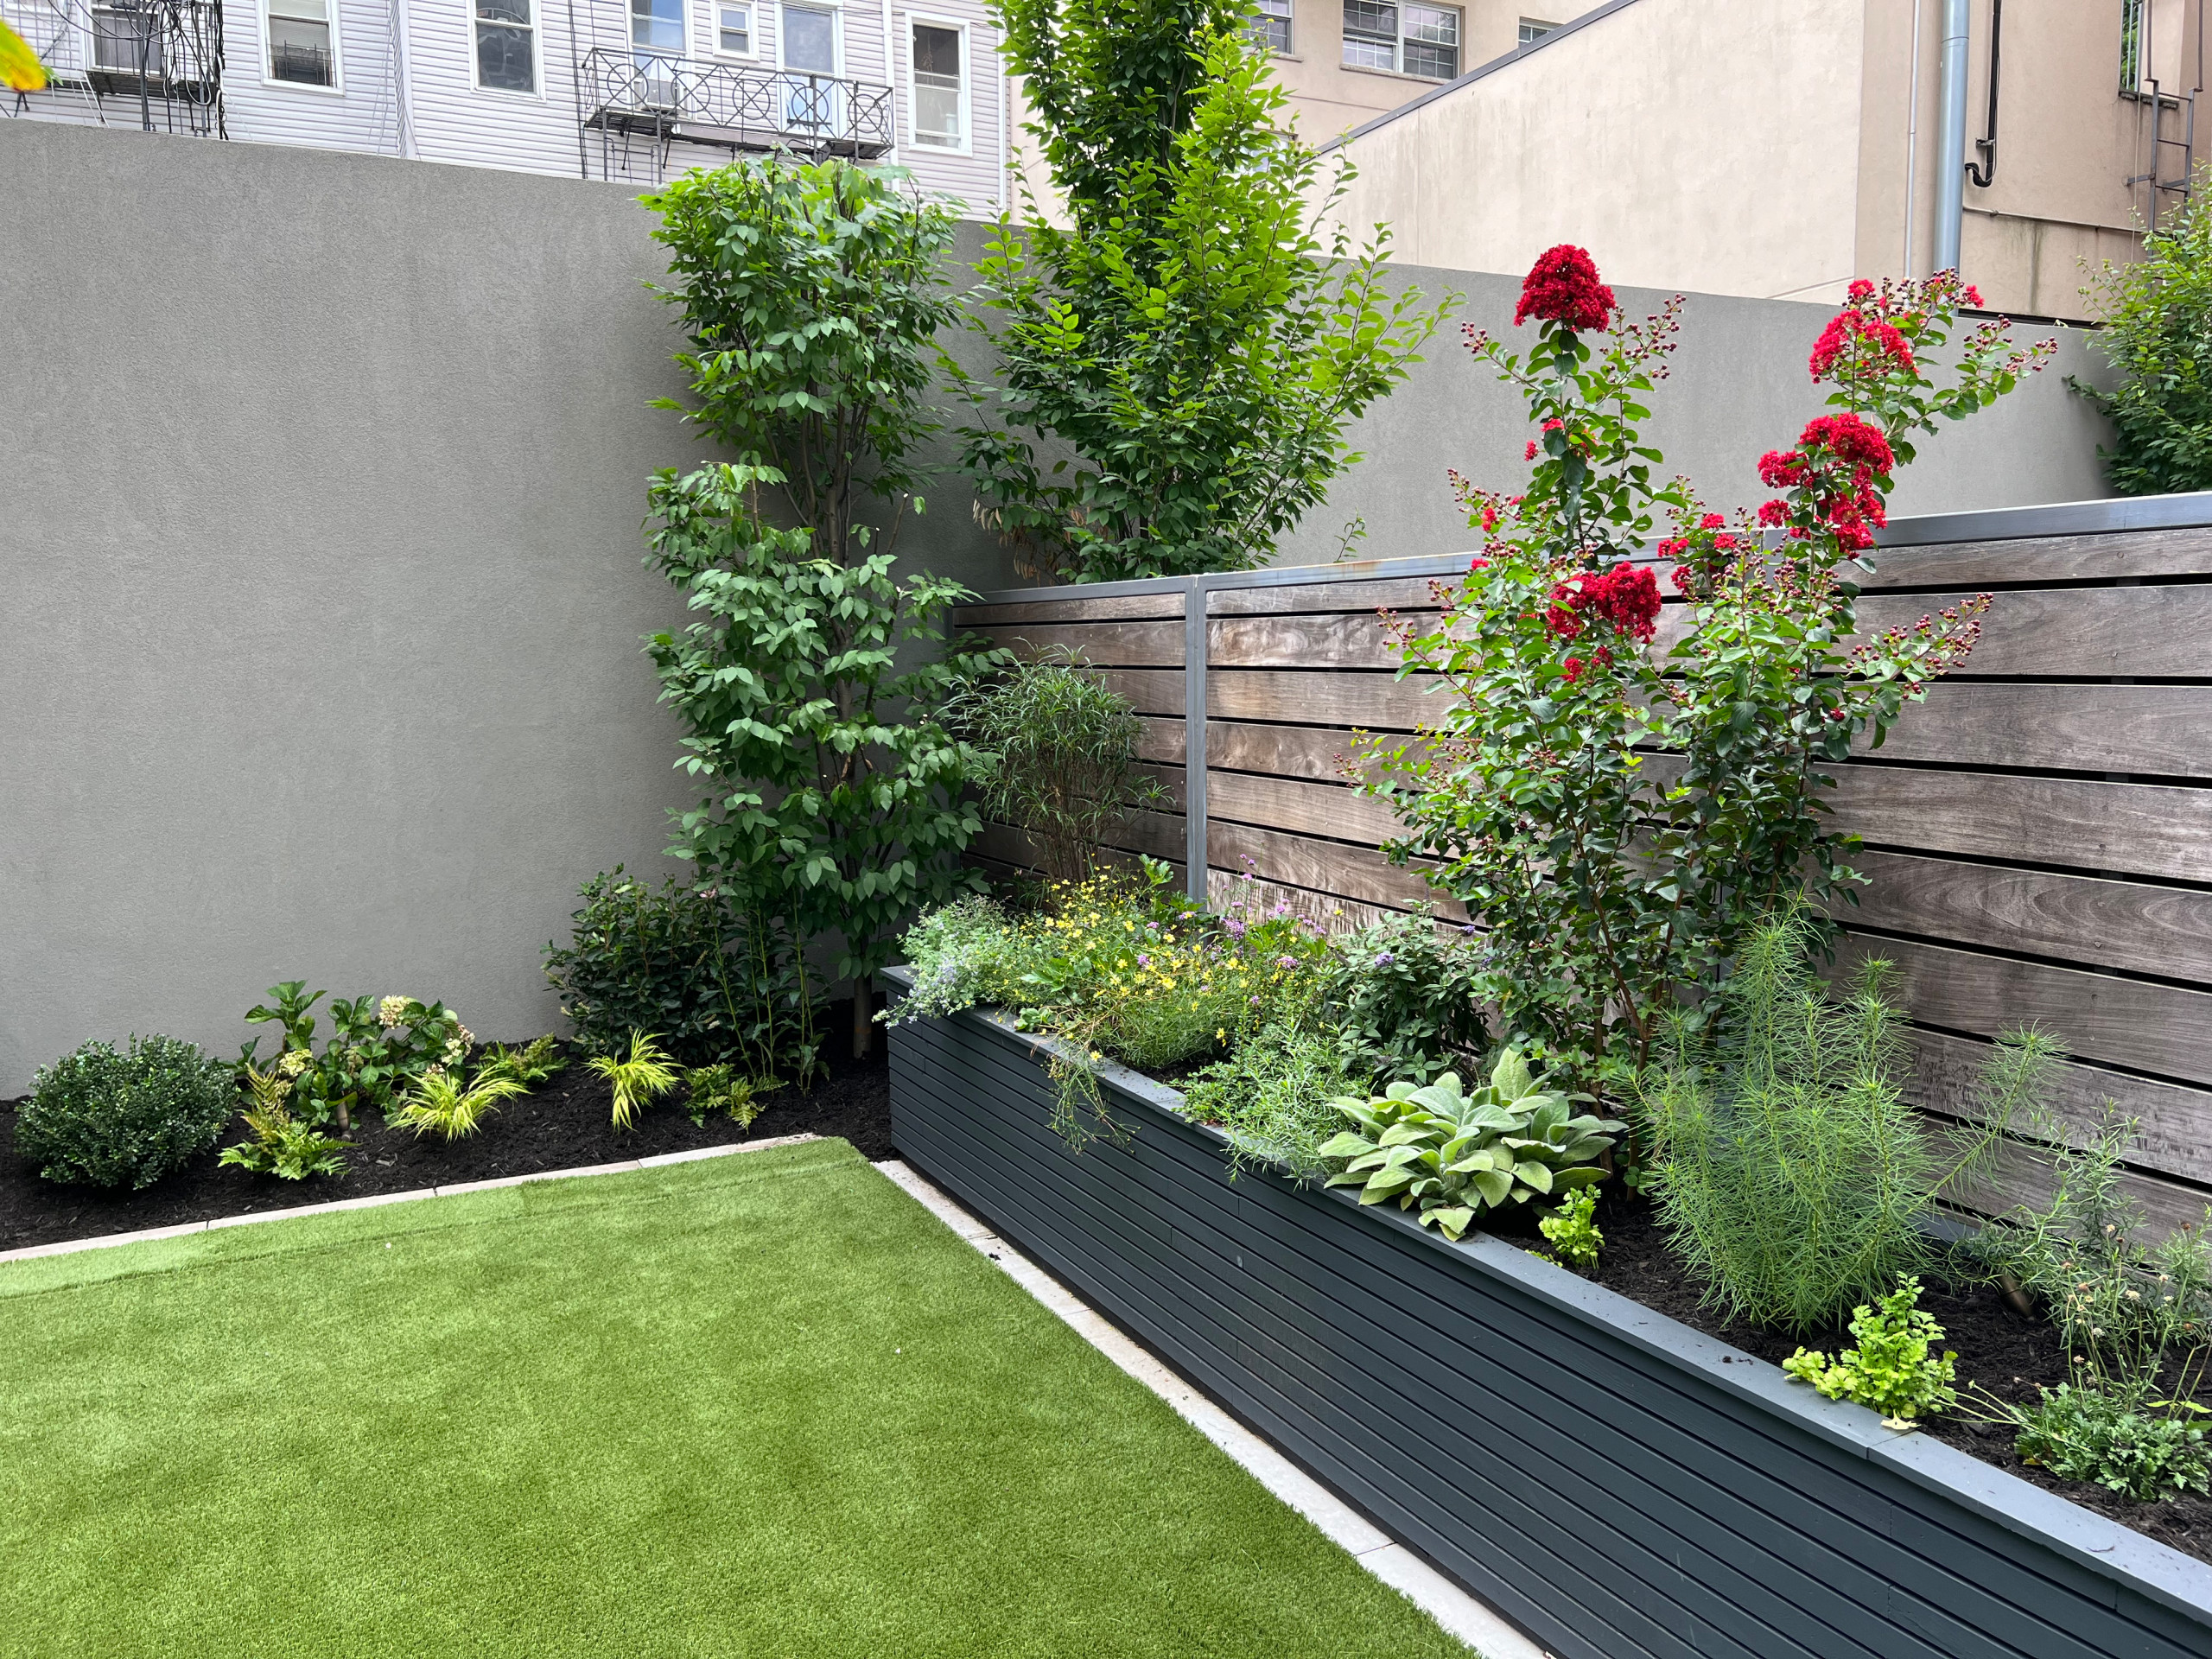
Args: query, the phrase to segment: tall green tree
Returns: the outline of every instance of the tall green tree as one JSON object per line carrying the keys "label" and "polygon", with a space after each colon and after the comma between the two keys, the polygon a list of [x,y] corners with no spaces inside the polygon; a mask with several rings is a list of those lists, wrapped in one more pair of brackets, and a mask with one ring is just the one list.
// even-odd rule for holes
{"label": "tall green tree", "polygon": [[2212,489],[2212,203],[2200,187],[2157,232],[2145,238],[2141,260],[2125,265],[2106,264],[2088,291],[2104,315],[2094,341],[2119,372],[2119,385],[2109,394],[2070,378],[2069,384],[2095,404],[2113,422],[2115,443],[2100,450],[2112,488],[2125,496]]}
{"label": "tall green tree", "polygon": [[670,849],[738,899],[758,930],[802,951],[829,934],[844,941],[835,972],[855,983],[855,1054],[870,1046],[870,984],[914,911],[950,897],[973,879],[957,860],[981,823],[963,793],[985,764],[976,750],[950,735],[936,714],[956,683],[981,664],[945,639],[945,612],[969,594],[956,582],[893,571],[893,545],[906,510],[922,511],[920,447],[938,428],[928,403],[941,330],[953,316],[938,264],[953,235],[950,210],[900,190],[893,178],[836,161],[805,166],[767,158],[685,177],[645,201],[658,210],[690,347],[678,359],[692,374],[693,402],[673,404],[738,458],[653,480],[650,562],[685,593],[697,621],[649,640],[663,695],[684,725],[683,767],[705,788]]}
{"label": "tall green tree", "polygon": [[1324,232],[1353,175],[1343,160],[1313,205],[1322,162],[1288,130],[1286,99],[1248,38],[1243,0],[999,0],[1008,67],[1021,75],[1038,118],[1031,126],[1065,219],[1026,190],[1024,222],[1002,217],[980,264],[970,325],[992,334],[1001,360],[995,385],[964,380],[974,416],[963,431],[963,461],[976,480],[985,517],[1037,571],[1080,582],[1252,567],[1325,495],[1331,479],[1358,457],[1343,435],[1351,421],[1402,380],[1446,308],[1386,282],[1387,229],[1358,245],[1341,225]]}

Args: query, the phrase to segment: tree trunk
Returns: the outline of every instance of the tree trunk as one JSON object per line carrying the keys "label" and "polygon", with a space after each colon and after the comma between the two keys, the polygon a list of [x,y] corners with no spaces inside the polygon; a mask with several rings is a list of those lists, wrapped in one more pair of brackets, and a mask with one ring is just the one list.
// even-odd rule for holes
{"label": "tree trunk", "polygon": [[855,980],[852,1032],[852,1051],[855,1060],[865,1060],[872,1052],[874,1026],[873,1011],[872,981],[866,976]]}

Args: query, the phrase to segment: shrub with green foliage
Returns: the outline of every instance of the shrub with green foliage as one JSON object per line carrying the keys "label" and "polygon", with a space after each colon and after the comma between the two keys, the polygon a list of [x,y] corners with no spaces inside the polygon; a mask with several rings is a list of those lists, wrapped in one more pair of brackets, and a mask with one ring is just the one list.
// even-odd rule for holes
{"label": "shrub with green foliage", "polygon": [[1751,1322],[1806,1331],[1829,1324],[1856,1302],[1878,1300],[1904,1275],[1926,1271],[1931,1257],[1925,1223],[1933,1205],[1986,1171],[2006,1126],[2030,1109],[2057,1053],[2048,1037],[2012,1033],[1993,1049],[1980,1089],[1979,1127],[1949,1151],[1939,1147],[1900,1091],[1906,1062],[1904,1015],[1883,992],[1887,963],[1868,962],[1840,1000],[1815,977],[1807,957],[1816,939],[1812,921],[1793,911],[1755,930],[1707,1009],[1669,1014],[1656,1061],[1636,1076],[1633,1098],[1651,1145],[1650,1183],[1672,1247],[1703,1281],[1709,1301]]}
{"label": "shrub with green foliage", "polygon": [[819,1065],[815,1003],[803,956],[775,924],[745,915],[724,890],[713,885],[686,887],[670,878],[657,890],[618,868],[583,883],[569,945],[546,947],[545,970],[587,1055],[608,1055],[622,1050],[633,1029],[652,1033],[683,1065],[734,1063],[751,1074],[808,1079]]}
{"label": "shrub with green foliage", "polygon": [[226,1124],[238,1113],[240,1103],[231,1067],[178,1039],[131,1036],[126,1053],[103,1041],[92,1041],[36,1072],[31,1096],[18,1114],[14,1139],[20,1155],[39,1165],[41,1176],[54,1181],[143,1190],[214,1145]]}
{"label": "shrub with green foliage", "polygon": [[2202,190],[2189,194],[2144,242],[2140,259],[2117,265],[2107,261],[2086,292],[2103,324],[2090,338],[2118,372],[2119,385],[2108,394],[2071,378],[2068,384],[2097,406],[2113,423],[2115,444],[2098,450],[2113,492],[2125,496],[2196,491],[2212,487],[2212,212]]}
{"label": "shrub with green foliage", "polygon": [[1026,192],[1022,213],[1002,217],[979,265],[971,325],[990,335],[1001,361],[989,383],[967,385],[975,417],[961,435],[986,513],[1029,567],[1064,580],[1090,581],[1255,567],[1357,456],[1344,439],[1347,425],[1401,380],[1445,311],[1384,281],[1387,231],[1357,247],[1344,229],[1319,235],[1352,174],[1340,156],[1332,182],[1287,122],[1287,99],[1247,38],[1248,0],[1001,0],[1002,56],[1022,83],[1057,202],[1050,212]]}
{"label": "shrub with green foliage", "polygon": [[1135,809],[1173,805],[1166,791],[1136,768],[1142,728],[1129,702],[1065,647],[1052,647],[1027,660],[1015,661],[963,692],[946,709],[947,724],[973,744],[987,766],[978,783],[978,797],[986,817],[1025,830],[1038,845],[1047,877],[1064,881],[1081,881],[1095,873],[1103,839]]}
{"label": "shrub with green foliage", "polygon": [[1802,1348],[1783,1363],[1789,1375],[1815,1388],[1826,1398],[1848,1400],[1878,1411],[1891,1427],[1904,1427],[1955,1405],[1955,1353],[1934,1351],[1945,1334],[1932,1315],[1918,1306],[1921,1281],[1908,1274],[1878,1306],[1860,1305],[1855,1309],[1848,1329],[1858,1345],[1842,1350],[1832,1361],[1827,1354]]}
{"label": "shrub with green foliage", "polygon": [[1188,1116],[1221,1128],[1230,1140],[1230,1175],[1252,1164],[1273,1164],[1301,1177],[1319,1179],[1331,1170],[1319,1151],[1342,1122],[1331,1102],[1364,1084],[1344,1068],[1342,1046],[1329,1035],[1288,1019],[1276,1019],[1238,1042],[1230,1058],[1208,1066],[1182,1084]]}
{"label": "shrub with green foliage", "polygon": [[1345,1069],[1423,1084],[1442,1070],[1462,1067],[1488,1052],[1491,1041],[1481,1001],[1483,961],[1470,929],[1442,930],[1427,915],[1406,915],[1332,938],[1320,976],[1318,1017],[1338,1032]]}
{"label": "shrub with green foliage", "polygon": [[288,1180],[299,1181],[317,1174],[337,1175],[347,1166],[343,1153],[353,1143],[323,1134],[314,1122],[303,1120],[290,1109],[297,1072],[288,1077],[280,1071],[264,1073],[249,1063],[243,1069],[252,1102],[242,1114],[251,1138],[224,1148],[219,1162]]}
{"label": "shrub with green foliage", "polygon": [[2016,1451],[2024,1460],[2041,1465],[2060,1478],[2099,1484],[2114,1492],[2144,1502],[2183,1494],[2212,1495],[2212,1445],[2207,1445],[2212,1414],[2193,1403],[2153,1405],[2099,1389],[2063,1385],[2043,1391],[2039,1405],[2017,1413]]}
{"label": "shrub with green foliage", "polygon": [[1456,1072],[1447,1071],[1423,1087],[1395,1082],[1382,1098],[1341,1098],[1331,1103],[1353,1125],[1318,1149],[1336,1172],[1325,1185],[1358,1188],[1360,1204],[1373,1205],[1394,1198],[1452,1240],[1459,1239],[1483,1211],[1593,1185],[1605,1177],[1599,1162],[1626,1124],[1574,1111],[1574,1096],[1549,1090],[1516,1049],[1506,1049],[1483,1084],[1467,1092]]}
{"label": "shrub with green foliage", "polygon": [[[389,1116],[401,1097],[434,1066],[459,1068],[475,1039],[455,1013],[442,1004],[402,995],[333,1000],[329,1006],[334,1033],[319,1057],[313,1047],[317,1022],[310,1011],[327,992],[306,993],[305,981],[294,980],[269,988],[270,1003],[257,1005],[244,1015],[249,1024],[276,1023],[282,1033],[280,1051],[268,1065],[268,1073],[287,1084],[285,1111],[312,1127],[334,1120],[342,1132],[350,1128],[354,1109],[370,1105]],[[259,1037],[243,1048],[238,1061],[239,1080],[249,1083],[257,1066]]]}

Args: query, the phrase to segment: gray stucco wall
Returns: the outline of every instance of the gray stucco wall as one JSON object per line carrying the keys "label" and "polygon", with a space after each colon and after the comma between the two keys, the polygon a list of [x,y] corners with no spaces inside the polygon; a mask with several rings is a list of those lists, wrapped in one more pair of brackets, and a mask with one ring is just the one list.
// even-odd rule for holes
{"label": "gray stucco wall", "polygon": [[[1446,480],[1450,467],[1484,486],[1516,490],[1527,480],[1525,405],[1518,394],[1465,351],[1460,327],[1470,321],[1525,352],[1529,330],[1510,326],[1521,276],[1406,267],[1402,276],[1432,296],[1455,291],[1465,296],[1460,310],[1434,337],[1405,385],[1355,425],[1350,440],[1367,459],[1337,481],[1329,496],[1277,550],[1276,563],[1322,563],[1336,558],[1345,524],[1363,518],[1367,533],[1352,556],[1385,559],[1455,550],[1477,544]],[[1768,495],[1755,476],[1758,456],[1793,442],[1807,420],[1826,410],[1806,364],[1832,306],[1699,295],[1688,296],[1668,378],[1656,386],[1644,437],[1665,453],[1669,474],[1685,474],[1717,511],[1755,505]],[[2094,452],[2107,423],[2063,382],[2068,374],[2105,385],[2108,368],[2082,330],[2020,324],[2013,331],[2024,341],[2057,335],[2060,349],[2053,363],[1996,405],[1924,438],[1891,501],[1896,516],[2103,498],[2107,493]],[[1618,298],[1632,316],[1656,312],[1669,296],[1655,290],[1621,289]]]}
{"label": "gray stucco wall", "polygon": [[[673,592],[640,564],[645,479],[702,454],[674,416],[647,405],[681,391],[670,310],[642,286],[663,270],[649,215],[618,186],[339,154],[0,120],[0,1096],[83,1039],[163,1030],[228,1052],[251,1033],[238,1017],[276,979],[302,976],[339,995],[404,992],[447,1000],[486,1038],[528,1035],[556,1022],[539,952],[565,929],[578,882],[619,861],[658,878],[666,809],[688,798],[639,636],[682,619]],[[1517,399],[1471,369],[1451,336],[1360,435],[1370,454],[1280,556],[1326,560],[1347,518],[1366,517],[1368,556],[1447,550],[1468,539],[1441,477],[1446,465],[1509,482],[1524,441]],[[1750,462],[1815,410],[1802,372],[1819,308],[1699,300],[1655,429],[1676,462],[1750,499]],[[2097,494],[2088,418],[2049,376],[2019,402],[1937,443],[1903,497],[1921,512]],[[981,589],[1012,582],[1002,553],[972,524],[968,490],[946,480],[901,550]],[[1419,273],[1478,295],[1465,315],[1509,319],[1516,279]]]}

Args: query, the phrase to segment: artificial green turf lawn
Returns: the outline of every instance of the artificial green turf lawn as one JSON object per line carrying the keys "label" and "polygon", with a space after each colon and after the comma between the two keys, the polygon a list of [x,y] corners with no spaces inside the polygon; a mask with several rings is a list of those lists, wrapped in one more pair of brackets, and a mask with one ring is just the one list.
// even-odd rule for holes
{"label": "artificial green turf lawn", "polygon": [[0,1654],[10,1656],[660,1656],[1465,1655],[1419,1611],[1377,1582],[838,1141],[730,1158],[266,1224],[0,1266]]}

